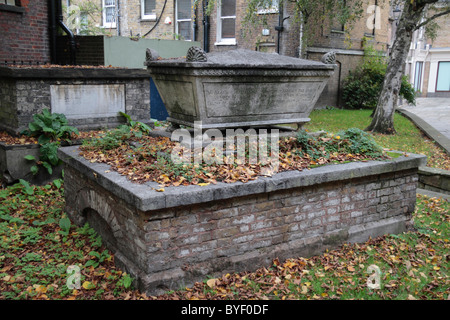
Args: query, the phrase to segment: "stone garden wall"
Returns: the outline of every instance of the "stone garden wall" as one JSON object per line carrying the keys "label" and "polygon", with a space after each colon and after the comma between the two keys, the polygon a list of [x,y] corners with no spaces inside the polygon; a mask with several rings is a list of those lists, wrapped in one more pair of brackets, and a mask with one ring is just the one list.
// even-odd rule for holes
{"label": "stone garden wall", "polygon": [[419,182],[418,187],[427,190],[444,194],[450,195],[450,171],[436,168],[426,167],[419,167]]}
{"label": "stone garden wall", "polygon": [[87,221],[101,234],[104,241],[115,253],[115,261],[137,279],[138,286],[142,291],[153,294],[190,285],[209,276],[219,276],[227,272],[250,271],[262,266],[269,266],[274,258],[285,259],[290,257],[307,256],[321,252],[328,248],[335,248],[344,242],[357,242],[388,233],[398,233],[407,230],[415,204],[418,178],[417,169],[425,160],[424,156],[411,155],[388,161],[375,161],[324,166],[300,172],[296,171],[284,172],[269,178],[262,178],[246,183],[241,183],[165,188],[165,192],[156,192],[157,183],[134,184],[115,172],[110,172],[107,164],[91,163],[78,155],[77,147],[60,148],[60,158],[65,162],[65,179],[66,211],[74,222],[82,226]]}

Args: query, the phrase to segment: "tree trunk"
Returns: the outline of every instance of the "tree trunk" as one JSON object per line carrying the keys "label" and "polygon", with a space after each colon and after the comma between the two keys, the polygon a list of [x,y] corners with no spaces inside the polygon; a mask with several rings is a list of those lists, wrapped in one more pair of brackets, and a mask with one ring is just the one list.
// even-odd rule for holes
{"label": "tree trunk", "polygon": [[396,32],[396,36],[391,50],[388,64],[383,85],[371,123],[365,130],[378,133],[387,134],[393,134],[396,132],[394,128],[394,115],[397,103],[401,85],[401,81],[403,73],[403,66],[406,60],[410,46],[414,29],[419,23],[425,6],[411,5],[411,1],[405,1],[405,5]]}

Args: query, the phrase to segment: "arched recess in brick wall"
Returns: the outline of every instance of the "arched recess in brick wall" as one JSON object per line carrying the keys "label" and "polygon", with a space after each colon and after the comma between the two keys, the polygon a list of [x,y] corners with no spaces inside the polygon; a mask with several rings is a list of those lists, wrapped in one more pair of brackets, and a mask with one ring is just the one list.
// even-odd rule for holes
{"label": "arched recess in brick wall", "polygon": [[117,240],[110,226],[102,217],[97,211],[90,208],[83,209],[83,215],[85,216],[86,220],[90,227],[94,229],[101,238],[104,245],[110,250],[115,251],[117,247]]}
{"label": "arched recess in brick wall", "polygon": [[79,225],[84,225],[86,222],[100,235],[107,246],[112,249],[117,248],[117,242],[123,238],[123,233],[111,205],[107,201],[104,196],[91,189],[83,189],[78,192],[76,201],[78,216],[73,218],[75,223]]}

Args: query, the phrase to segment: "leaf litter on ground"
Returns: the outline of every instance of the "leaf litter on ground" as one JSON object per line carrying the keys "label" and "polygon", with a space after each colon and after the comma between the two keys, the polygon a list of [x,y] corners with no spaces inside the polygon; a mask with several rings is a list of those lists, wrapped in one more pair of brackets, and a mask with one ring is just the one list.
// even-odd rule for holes
{"label": "leaf litter on ground", "polygon": [[[76,300],[97,299],[101,300],[148,299],[154,300],[189,299],[279,299],[284,300],[299,299],[447,299],[450,294],[449,268],[450,206],[447,200],[419,196],[413,217],[414,229],[398,235],[387,235],[356,244],[345,244],[338,248],[310,257],[294,257],[284,260],[274,259],[271,264],[252,271],[216,275],[195,284],[191,287],[156,296],[148,296],[131,287],[131,277],[114,266],[114,255],[104,247],[98,235],[88,226],[78,227],[64,220],[64,186],[52,184],[43,187],[31,186],[32,191],[24,192],[25,186],[19,184],[8,188],[0,189],[2,204],[0,208],[0,299],[61,299]],[[368,269],[372,264],[380,268],[381,289],[369,289],[367,283],[369,276]],[[81,272],[80,287],[76,289],[68,289],[68,266],[78,266]]]}
{"label": "leaf litter on ground", "polygon": [[[449,263],[449,204],[446,200],[419,196],[413,218],[415,230],[398,235],[388,235],[369,240],[361,244],[345,244],[339,248],[311,257],[294,257],[282,262],[275,258],[270,266],[261,267],[255,271],[242,272],[212,277],[182,290],[172,291],[162,295],[149,297],[130,287],[130,276],[117,269],[114,264],[114,255],[106,250],[95,232],[87,226],[80,228],[73,225],[68,226],[64,212],[63,184],[59,183],[41,187],[17,185],[0,190],[1,205],[0,210],[0,299],[153,299],[393,299],[446,299],[450,296]],[[155,180],[165,186],[170,185],[207,184],[218,182],[248,181],[257,178],[262,166],[241,166],[171,167],[167,171],[167,153],[175,146],[171,141],[143,136],[114,150],[95,150],[86,148],[82,151],[87,160],[109,163],[112,169],[138,182]],[[353,159],[366,160],[357,155],[334,154],[329,158],[312,158],[302,152],[293,144],[286,141],[280,145],[280,170],[302,170],[329,162],[347,162]],[[72,290],[67,289],[67,268],[71,265],[78,265],[82,271],[81,288]],[[381,271],[381,290],[368,289],[367,280],[370,275],[367,271],[370,265],[377,265]],[[171,173],[177,168],[177,180]]]}

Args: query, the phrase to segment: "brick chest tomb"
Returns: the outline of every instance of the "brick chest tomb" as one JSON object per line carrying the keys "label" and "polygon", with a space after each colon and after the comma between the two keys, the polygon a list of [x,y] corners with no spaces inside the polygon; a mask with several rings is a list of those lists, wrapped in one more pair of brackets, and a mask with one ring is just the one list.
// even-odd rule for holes
{"label": "brick chest tomb", "polygon": [[107,164],[91,163],[79,155],[78,147],[72,146],[59,149],[59,155],[65,164],[65,184],[66,212],[76,224],[83,225],[87,222],[101,235],[104,242],[115,254],[115,262],[134,277],[138,288],[148,294],[159,294],[169,289],[178,289],[204,279],[208,276],[219,276],[228,272],[251,271],[262,266],[268,266],[274,258],[284,259],[317,254],[327,249],[335,248],[345,242],[361,242],[375,236],[403,232],[408,228],[415,205],[418,176],[418,167],[425,163],[426,157],[412,154],[387,161],[371,161],[322,166],[310,170],[282,172],[270,177],[260,177],[252,182],[201,186],[166,187],[164,192],[157,192],[157,183],[136,184],[114,171],[110,171]]}

